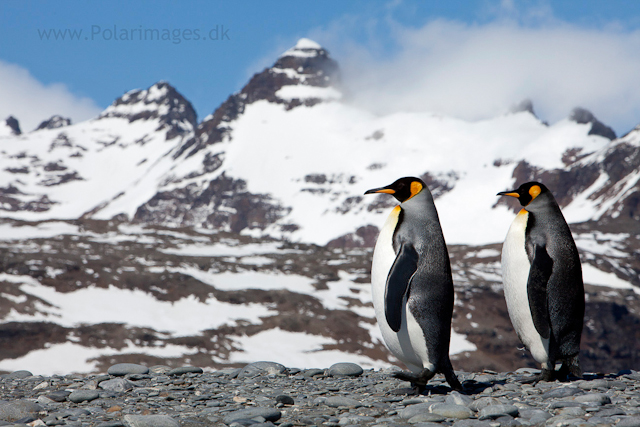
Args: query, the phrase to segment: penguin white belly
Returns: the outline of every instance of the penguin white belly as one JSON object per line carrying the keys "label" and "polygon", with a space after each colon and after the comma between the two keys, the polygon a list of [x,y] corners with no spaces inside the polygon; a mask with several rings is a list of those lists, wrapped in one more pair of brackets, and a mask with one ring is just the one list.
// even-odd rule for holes
{"label": "penguin white belly", "polygon": [[421,328],[413,316],[407,309],[406,298],[404,299],[401,328],[397,333],[390,328],[386,320],[385,309],[385,291],[388,274],[394,263],[396,255],[393,249],[393,237],[400,211],[399,205],[392,212],[385,223],[380,233],[374,250],[372,266],[372,295],[376,318],[386,345],[393,355],[403,362],[412,370],[417,372],[425,368],[433,370],[434,366],[428,359],[425,339]]}
{"label": "penguin white belly", "polygon": [[510,227],[502,249],[502,268],[505,298],[510,318],[518,337],[529,350],[536,361],[544,365],[548,362],[548,356],[549,340],[542,338],[536,329],[532,319],[527,290],[527,285],[530,268],[530,263],[525,248],[525,232],[529,213],[523,209],[516,217]]}

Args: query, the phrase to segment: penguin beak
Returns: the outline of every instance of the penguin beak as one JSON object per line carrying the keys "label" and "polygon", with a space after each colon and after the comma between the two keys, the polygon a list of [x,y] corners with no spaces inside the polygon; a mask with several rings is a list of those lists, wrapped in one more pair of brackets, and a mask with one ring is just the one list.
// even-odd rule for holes
{"label": "penguin beak", "polygon": [[499,196],[509,196],[513,197],[518,198],[520,197],[519,193],[515,191],[509,191],[505,192],[500,192],[496,194]]}
{"label": "penguin beak", "polygon": [[394,194],[396,193],[395,190],[389,188],[383,187],[381,188],[371,189],[366,191],[364,194],[383,193],[390,194]]}

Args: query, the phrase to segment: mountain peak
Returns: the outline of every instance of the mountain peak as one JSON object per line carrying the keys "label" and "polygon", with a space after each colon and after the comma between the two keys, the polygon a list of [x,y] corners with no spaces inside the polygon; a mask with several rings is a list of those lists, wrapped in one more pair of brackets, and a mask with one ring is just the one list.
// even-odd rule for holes
{"label": "mountain peak", "polygon": [[313,57],[317,56],[320,52],[324,50],[321,45],[312,40],[306,38],[302,38],[298,40],[297,44],[293,47],[284,52],[280,57],[294,56],[295,57]]}
{"label": "mountain peak", "polygon": [[322,102],[338,100],[343,96],[337,88],[339,84],[339,68],[337,62],[330,57],[328,51],[310,39],[302,38],[291,48],[283,53],[270,68],[265,68],[262,72],[254,74],[247,84],[239,92],[232,95],[199,125],[195,138],[185,143],[175,155],[178,156],[190,149],[190,156],[207,145],[221,142],[228,129],[227,123],[231,122],[244,112],[246,106],[258,101],[266,100],[271,103],[284,105],[287,110],[302,106],[310,107]]}
{"label": "mountain peak", "polygon": [[570,114],[569,119],[579,124],[591,124],[591,128],[588,134],[591,135],[597,135],[602,136],[611,140],[616,139],[616,135],[613,129],[600,122],[589,110],[579,107],[575,107]]}
{"label": "mountain peak", "polygon": [[12,116],[8,116],[4,121],[4,123],[0,122],[0,136],[17,136],[22,134],[19,124],[18,120]]}
{"label": "mountain peak", "polygon": [[54,115],[46,121],[41,122],[35,130],[50,129],[54,129],[62,127],[71,125],[71,119],[63,117],[59,115]]}
{"label": "mountain peak", "polygon": [[161,121],[158,130],[167,129],[167,140],[194,130],[197,125],[197,118],[196,113],[190,102],[185,98],[171,85],[165,81],[159,81],[147,89],[138,89],[127,92],[99,115],[98,119],[113,118],[123,118],[133,122],[139,120],[146,120],[155,119]]}

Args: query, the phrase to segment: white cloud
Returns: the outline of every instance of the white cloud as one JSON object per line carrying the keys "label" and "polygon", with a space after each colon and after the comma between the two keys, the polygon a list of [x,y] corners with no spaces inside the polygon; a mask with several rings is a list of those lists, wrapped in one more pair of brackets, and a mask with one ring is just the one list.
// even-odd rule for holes
{"label": "white cloud", "polygon": [[[640,31],[627,31],[615,25],[598,28],[581,27],[557,20],[548,7],[540,6],[522,11],[515,10],[512,1],[504,1],[494,19],[482,24],[472,24],[440,19],[432,20],[417,28],[402,25],[389,16],[374,21],[369,17],[361,17],[376,29],[364,37],[354,34],[354,16],[346,17],[310,34],[324,44],[340,62],[345,86],[350,90],[352,102],[384,114],[399,111],[431,111],[471,120],[486,118],[504,113],[511,106],[526,98],[532,99],[537,116],[552,123],[566,117],[574,107],[579,106],[589,109],[602,121],[611,126],[620,134],[640,123],[640,86],[637,82],[640,71]],[[391,37],[393,48],[379,48],[386,37]]]}
{"label": "white cloud", "polygon": [[41,122],[56,114],[71,118],[74,123],[91,118],[99,114],[102,110],[92,99],[74,96],[64,84],[57,83],[46,85],[34,78],[27,69],[17,65],[0,61],[0,120],[4,121],[5,118],[11,115],[18,119],[22,132],[32,131]]}

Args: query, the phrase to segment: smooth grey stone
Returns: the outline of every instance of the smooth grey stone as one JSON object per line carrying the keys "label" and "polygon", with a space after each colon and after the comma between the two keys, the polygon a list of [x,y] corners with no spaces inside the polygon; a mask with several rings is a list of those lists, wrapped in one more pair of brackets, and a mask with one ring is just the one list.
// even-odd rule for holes
{"label": "smooth grey stone", "polygon": [[573,396],[582,392],[583,391],[575,387],[561,387],[559,388],[555,388],[549,391],[542,394],[541,397],[543,399],[558,398],[562,398],[570,396]]}
{"label": "smooth grey stone", "polygon": [[51,393],[49,393],[45,395],[44,396],[56,402],[64,402],[71,393],[71,392],[64,390],[59,390]]}
{"label": "smooth grey stone", "polygon": [[97,399],[99,395],[98,391],[94,390],[76,390],[71,392],[68,397],[69,401],[76,403],[86,402],[91,401]]}
{"label": "smooth grey stone", "polygon": [[370,423],[376,420],[374,417],[360,415],[352,414],[348,414],[340,418],[339,425],[346,425],[366,423]]}
{"label": "smooth grey stone", "polygon": [[593,404],[602,405],[611,403],[610,397],[602,393],[591,393],[579,396],[576,396],[574,400],[581,403],[589,403]]}
{"label": "smooth grey stone", "polygon": [[459,405],[454,405],[443,403],[439,403],[431,406],[431,412],[449,418],[463,419],[470,418],[473,414],[471,410],[465,406]]}
{"label": "smooth grey stone", "polygon": [[306,377],[311,378],[315,376],[322,375],[324,374],[324,370],[322,369],[308,369],[303,371],[303,376]]}
{"label": "smooth grey stone", "polygon": [[609,417],[617,415],[621,415],[625,416],[628,414],[621,408],[607,408],[599,411],[594,414],[593,416],[602,417]]}
{"label": "smooth grey stone", "polygon": [[494,397],[486,396],[475,400],[469,404],[469,408],[474,411],[479,411],[483,409],[484,407],[492,405],[499,405],[503,403]]}
{"label": "smooth grey stone", "polygon": [[491,423],[488,421],[483,421],[475,419],[462,419],[464,420],[459,420],[454,423],[452,427],[491,427]]}
{"label": "smooth grey stone", "polygon": [[8,379],[22,379],[33,376],[33,375],[30,371],[24,370],[20,370],[4,375],[3,374],[3,378]]}
{"label": "smooth grey stone", "polygon": [[516,417],[519,412],[517,406],[512,405],[499,404],[501,405],[492,405],[484,407],[480,412],[478,419],[482,420],[489,419],[495,419],[507,415],[514,417]]}
{"label": "smooth grey stone", "polygon": [[364,406],[362,403],[354,399],[338,396],[332,396],[327,398],[324,402],[324,404],[330,407],[347,407],[356,408]]}
{"label": "smooth grey stone", "polygon": [[596,388],[608,388],[610,387],[609,382],[603,379],[593,379],[595,380],[587,381],[583,381],[577,385],[579,388],[585,390],[590,390]]}
{"label": "smooth grey stone", "polygon": [[294,399],[290,396],[286,395],[279,395],[275,397],[276,403],[281,403],[284,405],[294,405],[295,403]]}
{"label": "smooth grey stone", "polygon": [[533,419],[534,417],[548,419],[552,417],[552,416],[549,412],[539,409],[531,408],[520,408],[519,411],[519,417],[526,419]]}
{"label": "smooth grey stone", "polygon": [[108,368],[107,373],[114,376],[124,376],[128,374],[145,374],[149,373],[149,368],[143,365],[130,363],[119,363],[112,366]]}
{"label": "smooth grey stone", "polygon": [[606,417],[600,417],[594,416],[590,418],[588,418],[589,422],[595,425],[600,426],[610,426],[615,425],[617,420],[612,418]]}
{"label": "smooth grey stone", "polygon": [[171,370],[167,372],[167,375],[180,375],[190,373],[202,374],[203,373],[203,369],[198,367],[190,366],[182,366],[184,367],[179,367]]}
{"label": "smooth grey stone", "polygon": [[561,408],[558,412],[559,415],[568,415],[576,417],[580,417],[585,416],[586,412],[583,408],[577,407],[564,407],[566,408]]}
{"label": "smooth grey stone", "polygon": [[125,392],[133,389],[133,384],[129,381],[123,378],[117,378],[110,380],[101,382],[98,386],[105,390],[116,392]]}
{"label": "smooth grey stone", "polygon": [[277,421],[281,416],[281,411],[272,408],[260,407],[256,407],[254,408],[249,408],[236,411],[229,413],[224,416],[224,422],[228,424],[237,420],[244,419],[251,419],[257,417],[262,417],[268,421]]}
{"label": "smooth grey stone", "polygon": [[464,406],[469,407],[469,405],[475,401],[471,398],[456,391],[452,391],[446,398],[445,402],[449,404],[463,405]]}
{"label": "smooth grey stone", "polygon": [[364,372],[362,367],[354,363],[336,363],[329,368],[328,373],[331,376],[360,376]]}
{"label": "smooth grey stone", "polygon": [[179,423],[171,417],[166,415],[125,415],[123,419],[126,426],[133,427],[179,427]]}
{"label": "smooth grey stone", "polygon": [[399,411],[399,417],[406,419],[410,419],[415,416],[422,413],[429,413],[431,406],[435,404],[432,402],[425,402],[427,403],[422,403],[409,406]]}
{"label": "smooth grey stone", "polygon": [[437,423],[445,421],[446,417],[437,414],[431,413],[421,413],[409,418],[408,422],[412,424],[429,422],[433,423]]}
{"label": "smooth grey stone", "polygon": [[39,412],[44,410],[42,406],[27,400],[15,400],[17,401],[4,402],[0,403],[0,419],[7,421],[16,421],[26,417],[36,416]]}
{"label": "smooth grey stone", "polygon": [[237,379],[251,378],[256,376],[265,375],[278,375],[286,373],[288,371],[284,365],[278,363],[265,361],[261,361],[248,364],[243,368],[240,371],[237,375]]}
{"label": "smooth grey stone", "polygon": [[579,402],[573,401],[556,401],[551,403],[548,407],[550,409],[555,409],[571,407],[580,407],[584,406]]}
{"label": "smooth grey stone", "polygon": [[441,424],[437,422],[418,422],[414,424],[414,427],[442,427],[442,424]]}
{"label": "smooth grey stone", "polygon": [[616,425],[616,427],[640,427],[640,416],[631,416],[629,417],[621,418],[619,422]]}

